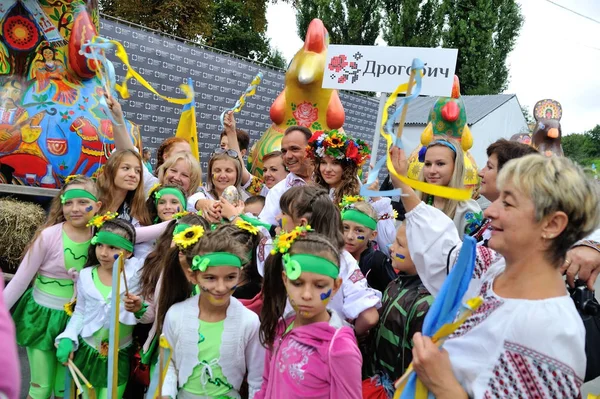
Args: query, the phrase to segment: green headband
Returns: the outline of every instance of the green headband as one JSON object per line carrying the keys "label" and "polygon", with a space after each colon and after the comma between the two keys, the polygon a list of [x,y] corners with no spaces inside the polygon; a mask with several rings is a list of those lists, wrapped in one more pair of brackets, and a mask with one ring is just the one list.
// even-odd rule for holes
{"label": "green headband", "polygon": [[134,246],[130,241],[119,235],[108,231],[100,231],[91,239],[91,244],[96,245],[97,243],[101,243],[107,245],[120,248],[128,251],[133,253]]}
{"label": "green headband", "polygon": [[291,255],[287,253],[283,255],[284,269],[288,278],[291,280],[297,280],[300,276],[302,272],[310,272],[330,277],[336,280],[339,276],[339,267],[330,261],[322,257],[308,254],[299,254]]}
{"label": "green headband", "polygon": [[355,209],[351,208],[342,211],[341,215],[341,219],[351,221],[357,223],[366,227],[372,230],[376,230],[377,226],[377,221],[364,213]]}
{"label": "green headband", "polygon": [[[157,190],[154,194],[155,201],[155,205],[158,205],[158,202],[162,196],[162,195],[169,194],[176,196],[176,197],[179,201],[181,205],[181,206],[185,208],[187,202],[185,198],[182,194],[181,191],[175,188],[171,187],[164,187],[166,188],[161,188]],[[184,210],[186,209],[181,209]]]}
{"label": "green headband", "polygon": [[190,227],[192,227],[188,224],[182,223],[178,223],[175,227],[173,232],[173,236],[174,236],[179,233],[180,233]]}
{"label": "green headband", "polygon": [[67,200],[69,200],[77,198],[87,198],[96,202],[99,200],[93,194],[86,190],[80,189],[72,189],[64,192],[65,193],[61,195],[61,202],[62,204],[66,203]]}
{"label": "green headband", "polygon": [[238,257],[230,253],[224,252],[214,252],[212,253],[208,253],[204,255],[196,255],[193,257],[191,269],[194,271],[199,271],[204,272],[209,266],[213,267],[222,266],[229,266],[241,268],[242,266],[242,260]]}

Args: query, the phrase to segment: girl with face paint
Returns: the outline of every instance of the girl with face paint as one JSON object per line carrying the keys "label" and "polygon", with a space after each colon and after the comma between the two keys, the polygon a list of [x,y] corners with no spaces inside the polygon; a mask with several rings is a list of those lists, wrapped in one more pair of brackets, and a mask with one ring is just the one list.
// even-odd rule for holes
{"label": "girl with face paint", "polygon": [[[38,229],[15,275],[4,291],[4,299],[9,310],[21,298],[13,314],[17,336],[17,343],[26,348],[31,370],[29,397],[36,399],[54,396],[58,398],[63,397],[65,369],[56,359],[54,339],[66,327],[76,295],[75,283],[78,273],[87,261],[88,251],[93,228],[86,226],[102,205],[98,200],[98,191],[93,181],[87,177],[78,175],[68,177],[58,196],[53,199],[46,223]],[[34,279],[33,288],[28,289],[29,284]]]}
{"label": "girl with face paint", "polygon": [[[126,286],[131,293],[139,293],[139,280],[138,273],[143,263],[140,259],[132,258],[136,234],[132,224],[122,219],[108,219],[105,215],[96,226],[100,225],[98,231],[92,239],[88,254],[88,260],[86,266],[80,273],[77,286],[78,290],[77,303],[72,317],[64,330],[54,341],[57,345],[56,356],[59,362],[66,365],[70,358],[74,363],[89,380],[96,391],[98,399],[104,399],[111,396],[107,391],[108,381],[108,352],[110,335],[111,309],[111,298],[115,295],[121,295],[119,322],[119,343],[118,364],[119,371],[117,399],[121,398],[127,385],[129,374],[130,355],[133,344],[132,331],[138,320],[134,314],[126,310],[124,302]],[[114,262],[119,258],[119,253],[125,258],[124,271],[121,275],[120,293],[112,292]]]}
{"label": "girl with face paint", "polygon": [[182,236],[174,238],[177,245],[184,246],[186,279],[199,287],[199,294],[174,305],[167,311],[161,330],[173,351],[171,360],[160,396],[165,397],[198,397],[207,398],[240,397],[239,390],[246,375],[251,399],[258,390],[262,382],[261,375],[264,363],[264,350],[258,338],[259,320],[255,313],[245,308],[239,300],[232,296],[239,282],[242,265],[247,263],[247,248],[236,240],[224,240],[219,231],[205,232],[192,227],[181,232]]}
{"label": "girl with face paint", "polygon": [[[381,292],[383,292],[389,283],[396,278],[396,274],[393,269],[390,260],[386,254],[375,248],[372,241],[377,237],[377,213],[369,203],[362,201],[362,197],[343,197],[341,214],[344,236],[345,248],[358,262],[360,270],[366,278],[369,286]],[[359,201],[352,201],[357,198]]]}
{"label": "girl with face paint", "polygon": [[[264,303],[261,315],[260,337],[263,344],[268,349],[261,390],[253,399],[276,398],[299,399],[304,398],[362,398],[360,377],[362,360],[353,330],[345,324],[342,318],[337,312],[327,309],[327,305],[341,287],[342,281],[339,275],[339,251],[325,236],[318,234],[306,227],[298,227],[289,233],[283,233],[276,238],[271,256],[267,259],[263,289]],[[288,299],[294,308],[293,312],[284,314],[285,304]]]}

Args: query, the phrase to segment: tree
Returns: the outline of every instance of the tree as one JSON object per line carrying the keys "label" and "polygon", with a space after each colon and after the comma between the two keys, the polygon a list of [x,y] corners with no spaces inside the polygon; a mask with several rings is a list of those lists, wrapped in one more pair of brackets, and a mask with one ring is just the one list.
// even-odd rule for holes
{"label": "tree", "polygon": [[508,83],[508,69],[506,65],[506,57],[514,47],[523,21],[520,6],[513,0],[444,0],[444,6],[446,13],[446,27],[442,35],[443,47],[459,48],[456,74],[461,78],[461,91],[465,94],[496,94],[505,90]]}
{"label": "tree", "polygon": [[213,2],[201,0],[164,0],[160,1],[130,0],[99,0],[99,7],[102,12],[115,17],[172,35],[196,42],[202,42],[203,38],[209,36],[212,30],[212,23],[211,19]]}
{"label": "tree", "polygon": [[287,68],[288,64],[285,58],[282,53],[282,52],[275,48],[270,50],[270,52],[268,56],[263,62],[266,64],[274,66],[283,69]]}
{"label": "tree", "polygon": [[383,37],[387,44],[391,46],[426,47],[437,47],[440,43],[444,16],[442,4],[442,0],[383,0],[383,9],[385,13],[383,21]]}
{"label": "tree", "polygon": [[308,26],[315,17],[322,20],[329,33],[331,44],[373,45],[379,35],[381,18],[380,10],[381,6],[380,0],[297,0],[292,3],[297,11],[296,19],[299,37],[305,38]]}
{"label": "tree", "polygon": [[255,60],[285,67],[285,61],[281,63],[282,57],[272,50],[266,34],[267,23],[266,18],[267,0],[215,0],[211,1],[195,0],[166,0],[162,1],[122,0],[100,0],[100,9],[104,13],[166,33]]}
{"label": "tree", "polygon": [[535,125],[535,121],[532,115],[528,106],[521,106],[522,113],[525,119],[528,126],[528,127],[531,125]]}

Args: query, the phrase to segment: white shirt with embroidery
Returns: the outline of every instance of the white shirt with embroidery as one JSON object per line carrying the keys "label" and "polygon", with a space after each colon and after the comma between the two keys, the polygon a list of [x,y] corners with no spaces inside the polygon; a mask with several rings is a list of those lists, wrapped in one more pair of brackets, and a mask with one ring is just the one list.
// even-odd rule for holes
{"label": "white shirt with embroidery", "polygon": [[[565,295],[542,300],[525,300],[499,297],[493,290],[493,283],[496,277],[504,271],[506,265],[503,257],[489,248],[478,246],[474,275],[463,301],[481,295],[485,302],[444,342],[444,348],[448,351],[454,374],[471,398],[578,398],[586,367],[585,344],[585,327],[565,288]],[[456,258],[462,244],[453,221],[435,208],[422,203],[406,215],[408,246],[421,280],[430,292],[436,296]]]}

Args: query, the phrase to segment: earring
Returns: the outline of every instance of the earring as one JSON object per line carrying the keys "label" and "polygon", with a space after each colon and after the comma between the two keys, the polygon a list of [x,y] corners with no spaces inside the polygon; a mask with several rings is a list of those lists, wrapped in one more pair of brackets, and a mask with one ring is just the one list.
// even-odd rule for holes
{"label": "earring", "polygon": [[546,235],[544,234],[542,234],[542,237],[544,240],[547,239]]}

